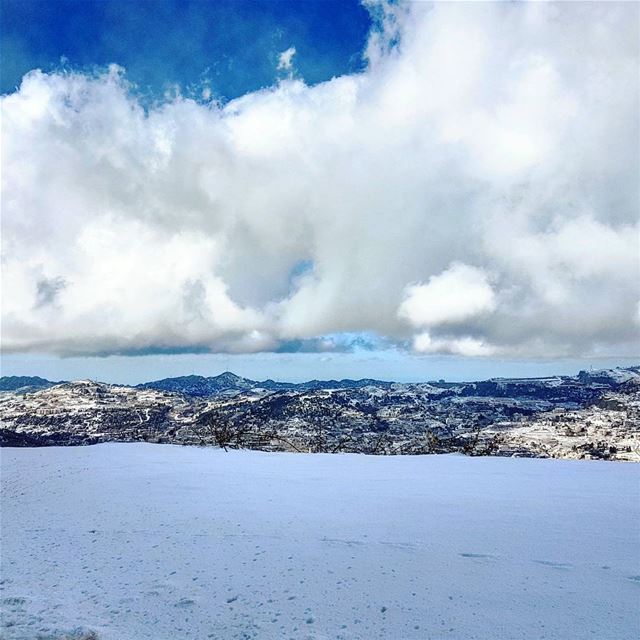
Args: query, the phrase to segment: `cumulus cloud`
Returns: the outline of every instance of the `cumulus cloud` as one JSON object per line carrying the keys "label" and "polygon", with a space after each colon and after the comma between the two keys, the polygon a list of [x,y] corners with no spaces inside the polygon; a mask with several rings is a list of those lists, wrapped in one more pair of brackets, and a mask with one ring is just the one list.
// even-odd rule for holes
{"label": "cumulus cloud", "polygon": [[223,105],[175,96],[143,107],[119,66],[100,74],[30,72],[15,93],[2,97],[3,204],[2,343],[6,351],[40,350],[63,354],[162,350],[265,351],[291,344],[325,344],[325,336],[366,332],[390,344],[412,344],[417,351],[479,355],[550,356],[637,353],[639,260],[638,255],[638,5],[634,3],[366,3],[377,20],[366,52],[367,70],[310,87],[291,78]]}
{"label": "cumulus cloud", "polygon": [[480,314],[492,311],[495,307],[495,296],[486,274],[480,269],[460,263],[455,263],[441,274],[432,276],[427,284],[411,285],[406,292],[406,297],[399,309],[400,316],[405,318],[415,327],[428,327],[451,323],[458,323]]}

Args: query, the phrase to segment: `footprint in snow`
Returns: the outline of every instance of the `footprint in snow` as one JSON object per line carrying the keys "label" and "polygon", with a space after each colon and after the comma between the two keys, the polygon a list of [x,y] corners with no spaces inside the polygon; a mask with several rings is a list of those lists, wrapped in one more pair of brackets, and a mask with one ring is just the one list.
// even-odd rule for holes
{"label": "footprint in snow", "polygon": [[362,541],[349,539],[339,539],[323,537],[321,541],[326,543],[343,545],[350,546],[359,546],[364,544]]}
{"label": "footprint in snow", "polygon": [[544,560],[534,560],[535,563],[552,568],[556,569],[565,570],[571,569],[572,565],[568,563],[564,563]]}
{"label": "footprint in snow", "polygon": [[196,603],[192,600],[187,598],[183,598],[176,602],[174,606],[183,608],[185,607],[189,607],[195,604]]}

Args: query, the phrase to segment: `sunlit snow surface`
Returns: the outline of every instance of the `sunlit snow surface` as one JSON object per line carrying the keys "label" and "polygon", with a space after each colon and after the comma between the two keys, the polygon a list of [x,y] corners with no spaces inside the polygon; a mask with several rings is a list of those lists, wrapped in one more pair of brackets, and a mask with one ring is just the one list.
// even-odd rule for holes
{"label": "sunlit snow surface", "polygon": [[107,444],[89,447],[2,449],[2,583],[3,639],[78,637],[92,629],[101,640],[262,639],[517,639],[640,638],[640,501],[640,466],[622,463],[439,456],[385,457],[238,452],[148,444]]}

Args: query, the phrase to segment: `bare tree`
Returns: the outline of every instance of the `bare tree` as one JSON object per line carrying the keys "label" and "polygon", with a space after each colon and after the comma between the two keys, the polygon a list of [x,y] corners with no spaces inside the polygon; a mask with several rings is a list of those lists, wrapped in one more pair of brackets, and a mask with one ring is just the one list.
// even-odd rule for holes
{"label": "bare tree", "polygon": [[250,425],[247,421],[241,426],[237,424],[230,418],[221,414],[207,413],[202,415],[196,424],[195,428],[195,432],[200,438],[201,444],[206,445],[212,442],[226,451],[230,448],[238,449],[245,447],[245,440],[247,433],[250,429]]}

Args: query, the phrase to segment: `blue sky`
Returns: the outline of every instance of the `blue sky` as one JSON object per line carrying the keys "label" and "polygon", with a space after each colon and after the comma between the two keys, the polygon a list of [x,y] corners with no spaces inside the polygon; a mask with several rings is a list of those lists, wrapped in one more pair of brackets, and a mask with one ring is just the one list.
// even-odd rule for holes
{"label": "blue sky", "polygon": [[91,379],[122,384],[133,384],[169,377],[188,375],[214,376],[228,370],[248,378],[259,380],[271,379],[298,382],[314,379],[370,378],[407,382],[436,380],[459,381],[483,380],[492,377],[541,377],[549,375],[574,375],[582,369],[638,365],[638,359],[627,358],[583,359],[579,358],[523,360],[519,359],[467,358],[457,356],[415,355],[403,351],[385,350],[386,351],[319,354],[302,353],[290,354],[268,353],[233,355],[219,354],[185,354],[165,355],[56,358],[46,354],[9,354],[2,359],[2,375],[39,375],[51,380]]}
{"label": "blue sky", "polygon": [[573,373],[582,368],[632,364],[639,355],[638,316],[639,106],[637,24],[640,6],[634,3],[438,3],[331,0],[2,0],[3,238],[2,372],[62,379],[91,377],[120,383],[191,373],[216,374],[228,369],[249,377],[287,379],[362,377],[408,380]]}
{"label": "blue sky", "polygon": [[0,28],[3,52],[2,93],[14,91],[25,73],[37,67],[47,71],[62,67],[88,70],[115,62],[127,69],[128,79],[137,85],[139,91],[153,99],[178,84],[185,93],[208,84],[216,98],[224,101],[273,84],[280,53],[294,45],[296,49],[296,71],[311,84],[364,69],[362,55],[370,24],[369,14],[358,2],[351,0],[194,0],[2,0],[3,13]]}

